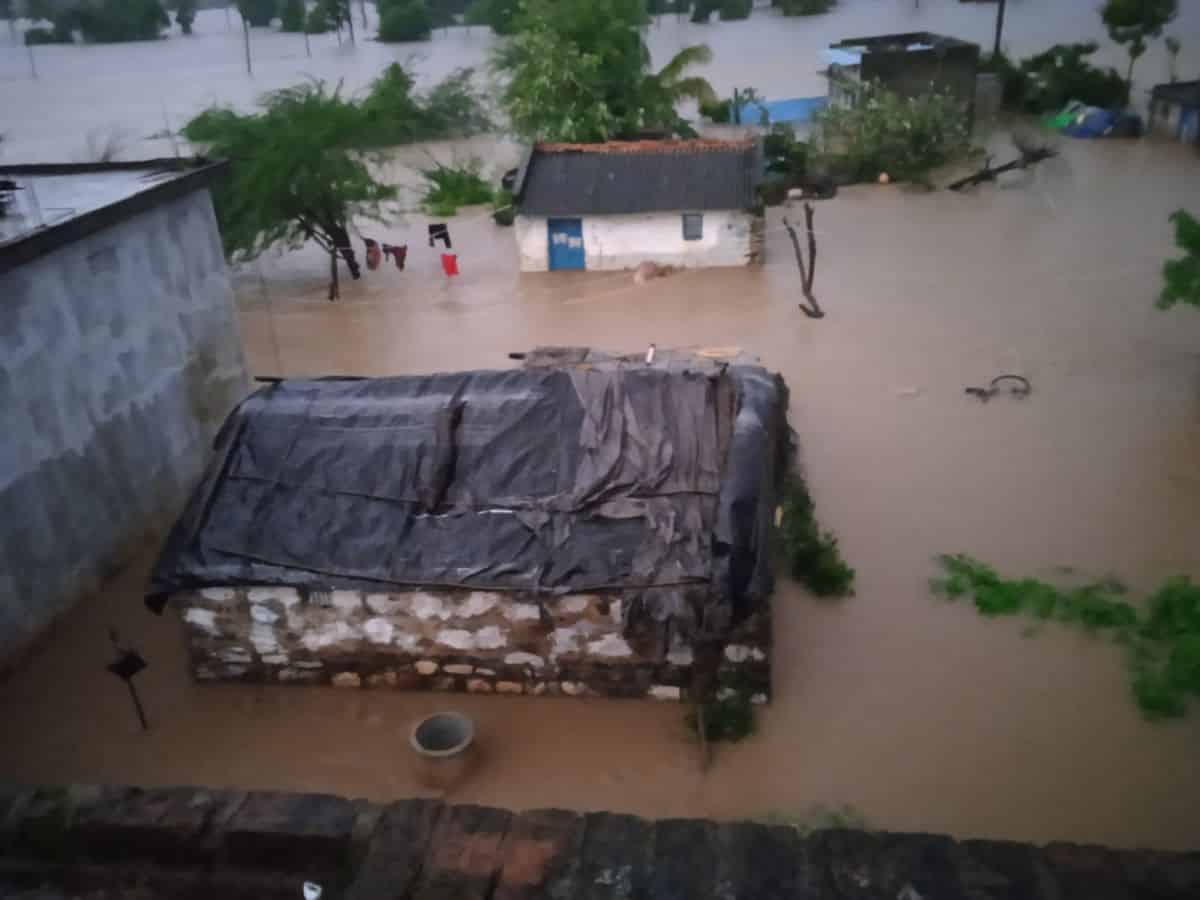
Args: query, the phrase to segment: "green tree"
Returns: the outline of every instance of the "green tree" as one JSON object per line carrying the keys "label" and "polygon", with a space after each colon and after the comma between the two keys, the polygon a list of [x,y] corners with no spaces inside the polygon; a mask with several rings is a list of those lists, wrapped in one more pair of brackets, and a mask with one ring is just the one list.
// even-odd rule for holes
{"label": "green tree", "polygon": [[[85,41],[95,43],[112,43],[158,39],[163,31],[170,26],[170,18],[158,0],[101,0],[97,3],[81,3],[72,8],[70,12]],[[56,20],[56,28],[64,30],[68,27],[67,22]]]}
{"label": "green tree", "polygon": [[378,31],[378,39],[383,42],[408,42],[430,40],[433,25],[431,15],[423,0],[381,0],[378,5],[380,20]]}
{"label": "green tree", "polygon": [[285,0],[281,12],[281,32],[300,33],[305,30],[306,13],[304,0]]}
{"label": "green tree", "polygon": [[488,25],[497,35],[512,35],[516,29],[516,23],[521,5],[521,0],[476,0],[466,9],[465,22],[469,25]]}
{"label": "green tree", "polygon": [[176,0],[174,8],[176,21],[185,35],[192,35],[192,28],[196,15],[196,0]]}
{"label": "green tree", "polygon": [[359,109],[319,81],[267,94],[260,102],[262,112],[243,115],[228,109],[207,109],[183,128],[189,140],[208,145],[210,154],[232,160],[231,176],[217,187],[215,204],[226,254],[232,260],[252,259],[274,245],[297,247],[311,239],[331,255],[330,300],[338,297],[338,254],[356,279],[361,271],[350,241],[349,226],[355,217],[383,221],[384,204],[395,197],[396,188],[375,181],[362,154],[352,149],[363,120]]}
{"label": "green tree", "polygon": [[1181,208],[1170,217],[1175,229],[1176,246],[1185,253],[1183,257],[1166,261],[1163,266],[1164,286],[1157,304],[1160,309],[1169,309],[1179,302],[1200,308],[1200,221]]}
{"label": "green tree", "polygon": [[1182,42],[1177,36],[1167,36],[1164,40],[1167,56],[1168,66],[1169,82],[1174,83],[1178,81],[1178,57],[1182,47]]}
{"label": "green tree", "polygon": [[237,6],[239,13],[247,24],[253,27],[266,27],[270,25],[277,12],[277,5],[276,0],[237,0]]}
{"label": "green tree", "polygon": [[709,59],[707,48],[688,47],[657,73],[649,72],[649,55],[639,30],[647,19],[640,0],[527,0],[519,19],[517,35],[495,50],[494,67],[507,77],[500,99],[518,135],[531,139],[591,142],[658,129],[683,130],[673,104],[683,97],[711,98],[711,88],[700,79],[682,77],[686,66]]}
{"label": "green tree", "polygon": [[1148,39],[1160,36],[1164,28],[1177,14],[1177,0],[1107,0],[1101,10],[1101,16],[1110,37],[1114,42],[1125,46],[1130,57],[1126,78],[1126,103],[1131,98],[1133,82],[1132,78],[1134,65],[1139,57],[1145,53]]}
{"label": "green tree", "polygon": [[24,5],[25,17],[33,21],[52,21],[55,15],[55,11],[53,6],[49,0],[26,0]]}

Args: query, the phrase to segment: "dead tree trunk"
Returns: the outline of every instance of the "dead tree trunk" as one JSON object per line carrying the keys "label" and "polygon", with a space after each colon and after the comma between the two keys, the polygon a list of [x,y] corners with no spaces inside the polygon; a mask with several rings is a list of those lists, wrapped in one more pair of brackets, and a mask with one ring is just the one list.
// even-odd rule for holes
{"label": "dead tree trunk", "polygon": [[801,311],[810,318],[821,318],[825,315],[813,293],[813,284],[815,277],[815,266],[817,249],[814,226],[814,209],[811,203],[804,203],[804,209],[809,259],[806,265],[799,238],[794,227],[784,218],[783,223],[789,234],[794,250],[798,267],[801,275],[802,292],[809,305],[802,303],[798,304]]}
{"label": "dead tree trunk", "polygon": [[329,285],[328,298],[331,302],[337,300],[340,296],[338,270],[337,261],[338,257],[336,248],[331,248],[330,253],[330,280]]}

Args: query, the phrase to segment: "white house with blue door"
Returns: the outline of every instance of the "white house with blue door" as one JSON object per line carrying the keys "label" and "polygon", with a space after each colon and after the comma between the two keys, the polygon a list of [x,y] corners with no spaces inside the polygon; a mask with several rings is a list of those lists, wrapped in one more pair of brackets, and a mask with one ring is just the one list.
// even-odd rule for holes
{"label": "white house with blue door", "polygon": [[1158,85],[1153,88],[1151,94],[1149,125],[1150,131],[1171,137],[1185,143],[1200,144],[1200,80],[1185,82],[1178,82]]}
{"label": "white house with blue door", "polygon": [[763,168],[758,143],[753,138],[734,141],[697,139],[689,140],[613,142],[590,144],[537,144],[526,154],[514,186],[517,208],[514,227],[522,271],[630,269],[644,262],[681,267],[745,266],[761,259],[762,217],[755,192]]}

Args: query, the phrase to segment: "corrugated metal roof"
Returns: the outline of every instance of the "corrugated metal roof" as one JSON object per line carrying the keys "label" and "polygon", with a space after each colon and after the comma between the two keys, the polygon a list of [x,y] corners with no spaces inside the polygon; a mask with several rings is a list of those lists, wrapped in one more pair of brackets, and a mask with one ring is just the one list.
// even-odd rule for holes
{"label": "corrugated metal roof", "polygon": [[548,216],[569,216],[667,211],[749,209],[756,205],[755,189],[761,167],[755,141],[735,141],[692,140],[688,141],[648,141],[586,145],[546,144],[534,147],[518,200],[522,214]]}

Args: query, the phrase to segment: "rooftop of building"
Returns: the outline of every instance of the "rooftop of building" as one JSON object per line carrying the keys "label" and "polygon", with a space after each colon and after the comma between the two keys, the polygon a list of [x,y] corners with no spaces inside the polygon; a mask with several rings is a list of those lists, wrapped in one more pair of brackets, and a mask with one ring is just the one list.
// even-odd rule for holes
{"label": "rooftop of building", "polygon": [[755,190],[762,167],[757,142],[752,139],[731,140],[691,139],[665,140],[613,141],[593,144],[547,143],[534,145],[523,164],[514,187],[522,214],[542,216],[572,216],[652,212],[750,209],[756,204]]}
{"label": "rooftop of building", "polygon": [[925,31],[848,38],[830,45],[830,49],[852,52],[860,55],[875,53],[916,52],[932,50],[938,48],[954,48],[971,47],[975,45],[957,38]]}
{"label": "rooftop of building", "polygon": [[77,240],[151,207],[205,186],[224,169],[224,163],[202,159],[171,159],[141,161],[65,164],[0,165],[0,272],[7,271],[73,240]]}
{"label": "rooftop of building", "polygon": [[1153,99],[1177,103],[1186,106],[1193,106],[1200,107],[1200,80],[1188,81],[1158,84],[1152,88]]}

